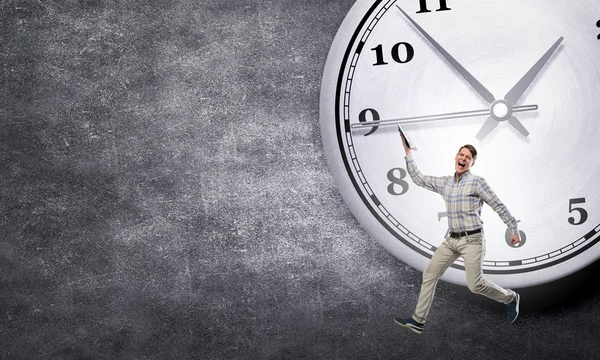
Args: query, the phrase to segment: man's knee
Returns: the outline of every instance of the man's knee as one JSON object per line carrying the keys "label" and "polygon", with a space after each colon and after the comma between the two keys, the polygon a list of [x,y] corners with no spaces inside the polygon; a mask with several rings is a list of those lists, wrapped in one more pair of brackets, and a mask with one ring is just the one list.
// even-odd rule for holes
{"label": "man's knee", "polygon": [[468,282],[468,287],[470,291],[477,294],[481,293],[485,291],[487,287],[487,284],[481,279],[476,280],[478,281]]}
{"label": "man's knee", "polygon": [[422,283],[437,282],[441,276],[438,271],[426,268],[423,272],[422,280],[424,282]]}

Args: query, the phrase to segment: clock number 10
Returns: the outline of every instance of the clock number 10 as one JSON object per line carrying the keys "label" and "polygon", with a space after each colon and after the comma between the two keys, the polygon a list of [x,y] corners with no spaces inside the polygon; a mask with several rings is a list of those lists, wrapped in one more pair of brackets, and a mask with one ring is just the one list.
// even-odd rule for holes
{"label": "clock number 10", "polygon": [[[399,42],[392,46],[391,51],[391,57],[395,62],[404,64],[409,62],[413,59],[414,55],[414,49],[411,44],[404,42]],[[376,63],[372,66],[385,65],[389,64],[385,61],[384,56],[383,46],[384,45],[380,44],[372,49],[376,54]],[[402,60],[400,53],[400,46],[404,47],[406,53],[406,57]]]}

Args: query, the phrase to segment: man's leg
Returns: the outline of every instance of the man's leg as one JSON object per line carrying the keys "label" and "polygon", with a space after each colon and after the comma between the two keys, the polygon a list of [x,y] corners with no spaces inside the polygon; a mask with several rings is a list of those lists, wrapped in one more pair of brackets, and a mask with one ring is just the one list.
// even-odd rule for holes
{"label": "man's leg", "polygon": [[483,233],[466,236],[459,239],[458,248],[462,255],[464,260],[467,284],[469,289],[474,293],[482,295],[505,304],[509,304],[515,298],[516,293],[509,289],[505,289],[494,283],[484,279],[482,272],[482,263],[484,256],[485,245]]}
{"label": "man's leg", "polygon": [[436,286],[439,279],[447,269],[458,257],[459,253],[453,249],[453,243],[457,239],[447,238],[442,243],[433,255],[428,265],[423,272],[423,279],[418,302],[416,306],[415,312],[412,317],[418,323],[424,324],[432,304]]}

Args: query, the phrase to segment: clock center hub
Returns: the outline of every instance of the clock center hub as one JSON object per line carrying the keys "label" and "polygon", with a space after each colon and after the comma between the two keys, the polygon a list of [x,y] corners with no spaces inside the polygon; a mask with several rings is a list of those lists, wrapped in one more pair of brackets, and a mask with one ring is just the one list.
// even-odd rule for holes
{"label": "clock center hub", "polygon": [[491,108],[491,113],[492,117],[496,119],[498,121],[503,121],[507,119],[511,116],[512,112],[511,106],[510,108],[505,100],[497,100],[492,103]]}

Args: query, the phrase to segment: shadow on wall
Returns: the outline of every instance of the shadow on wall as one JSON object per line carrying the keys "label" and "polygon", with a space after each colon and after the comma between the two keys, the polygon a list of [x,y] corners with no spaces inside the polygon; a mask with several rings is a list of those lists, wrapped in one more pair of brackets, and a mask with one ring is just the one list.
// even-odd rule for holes
{"label": "shadow on wall", "polygon": [[600,276],[600,260],[598,260],[587,267],[575,273],[561,279],[545,284],[518,290],[522,297],[528,300],[522,302],[526,310],[530,312],[540,312],[551,311],[560,308],[567,308],[576,306],[581,303],[600,296],[600,282],[597,281]]}
{"label": "shadow on wall", "polygon": [[[520,307],[524,313],[536,313],[553,312],[560,309],[565,309],[577,307],[583,303],[591,301],[595,298],[600,298],[600,282],[596,279],[600,278],[600,260],[598,260],[580,271],[558,280],[546,284],[525,288],[519,288],[513,289],[521,295],[521,302]],[[503,310],[504,305],[492,301],[482,296],[473,296],[466,287],[460,287],[460,292],[471,301],[485,307],[496,307]]]}

